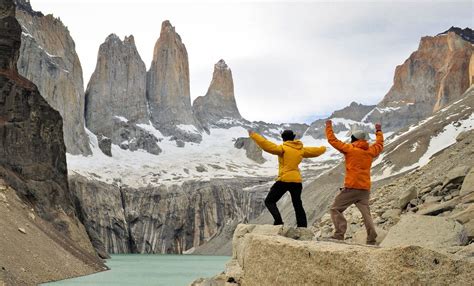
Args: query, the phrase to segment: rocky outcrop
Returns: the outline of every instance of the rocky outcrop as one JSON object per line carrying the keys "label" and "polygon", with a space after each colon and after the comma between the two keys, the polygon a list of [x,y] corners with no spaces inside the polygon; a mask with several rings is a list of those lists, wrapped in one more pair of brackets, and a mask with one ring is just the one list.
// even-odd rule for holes
{"label": "rocky outcrop", "polygon": [[420,42],[419,47],[404,63],[396,68],[393,86],[384,98],[367,118],[369,122],[383,121],[386,130],[396,130],[405,126],[418,122],[426,117],[461,98],[463,94],[470,85],[470,78],[469,67],[473,49],[471,42],[467,41],[451,30],[447,33],[432,37],[423,37]]}
{"label": "rocky outcrop", "polygon": [[251,138],[245,137],[240,137],[235,141],[234,146],[235,148],[240,149],[244,149],[246,152],[246,156],[250,159],[260,164],[262,164],[266,161],[263,157],[262,154],[262,150]]}
{"label": "rocky outcrop", "polygon": [[160,36],[155,45],[152,63],[147,75],[147,96],[149,103],[152,124],[166,136],[175,136],[178,140],[197,142],[201,141],[201,135],[194,129],[199,126],[193,114],[192,109],[190,95],[189,67],[187,51],[181,39],[169,21],[163,21]]}
{"label": "rocky outcrop", "polygon": [[264,208],[261,191],[243,189],[262,182],[258,179],[252,179],[212,180],[208,182],[186,182],[180,185],[152,187],[136,189],[125,186],[109,185],[76,175],[70,177],[70,184],[80,216],[96,248],[102,253],[182,253],[193,249],[207,242],[222,233],[226,225],[235,225],[240,222],[249,220],[258,216]]}
{"label": "rocky outcrop", "polygon": [[[133,36],[126,37],[123,41],[114,34],[110,34],[99,49],[96,68],[88,84],[86,92],[86,107],[85,114],[87,127],[95,134],[101,134],[110,138],[114,138],[115,133],[113,121],[117,118],[122,118],[130,123],[148,123],[149,119],[148,117],[146,97],[146,68],[136,48]],[[115,140],[114,140],[114,143],[121,144]]]}
{"label": "rocky outcrop", "polygon": [[232,74],[231,70],[227,65],[224,60],[220,59],[214,66],[214,70],[212,80],[208,90],[205,96],[201,96],[196,98],[193,103],[193,110],[195,115],[202,125],[205,126],[226,118],[233,119],[240,119],[242,118],[238,110],[234,94],[234,88]]}
{"label": "rocky outcrop", "polygon": [[309,135],[316,139],[326,139],[325,130],[325,121],[329,119],[333,120],[333,128],[336,133],[345,131],[349,131],[355,128],[359,130],[364,130],[368,132],[373,132],[372,124],[363,123],[365,120],[366,115],[370,113],[376,106],[370,105],[365,105],[352,102],[350,105],[342,109],[334,111],[327,119],[319,119],[312,122],[305,132],[305,135]]}
{"label": "rocky outcrop", "polygon": [[23,33],[19,60],[17,64],[19,73],[37,85],[41,94],[54,109],[58,110],[64,121],[64,140],[66,144],[67,151],[72,154],[91,154],[88,139],[85,132],[84,125],[84,90],[81,64],[75,50],[75,45],[67,29],[60,20],[55,18],[51,15],[44,16],[40,13],[33,12],[28,1],[16,0],[20,5],[16,16],[21,25]]}
{"label": "rocky outcrop", "polygon": [[342,118],[351,120],[356,121],[362,121],[363,118],[374,108],[375,108],[375,105],[365,105],[354,102],[353,101],[350,105],[340,110],[334,111],[329,118]]}
{"label": "rocky outcrop", "polygon": [[85,114],[87,127],[95,134],[109,138],[113,144],[117,145],[126,150],[135,151],[141,148],[152,154],[158,155],[161,151],[158,145],[158,139],[147,131],[138,125],[143,124],[148,124],[149,120],[146,95],[146,68],[136,48],[133,36],[126,37],[122,42],[115,34],[110,34],[99,50],[97,64],[86,91],[86,109]]}
{"label": "rocky outcrop", "polygon": [[[6,204],[6,210],[2,208],[2,233],[12,229],[11,223],[37,216],[46,221],[29,228],[28,224],[17,231],[25,235],[34,235],[39,232],[42,237],[49,237],[48,246],[52,248],[54,243],[61,245],[63,250],[78,259],[72,265],[77,262],[98,264],[90,267],[88,271],[99,270],[98,265],[103,266],[95,257],[95,252],[88,238],[83,225],[78,221],[70,196],[67,179],[66,152],[63,136],[62,119],[59,113],[52,108],[39,93],[37,87],[18,73],[16,66],[19,54],[21,35],[21,26],[15,18],[15,7],[12,0],[1,0],[0,5],[0,148],[0,176],[3,180],[1,190],[5,189],[5,185],[14,189],[21,202],[12,194],[1,194],[0,199]],[[2,239],[2,248],[9,243],[13,247],[8,249],[8,253],[18,251],[23,253],[22,258],[12,257],[15,261],[24,259],[25,248],[18,249],[22,246],[31,247],[23,240],[5,234]],[[8,210],[10,203],[14,206],[16,213],[22,213],[23,217],[12,217]],[[31,215],[29,215],[27,210],[31,210]],[[35,229],[29,234],[31,228]],[[52,225],[54,231],[50,230]]]}
{"label": "rocky outcrop", "polygon": [[351,285],[355,283],[365,285],[384,285],[389,281],[407,285],[428,284],[446,284],[467,285],[474,279],[474,275],[471,270],[474,265],[471,261],[417,246],[409,246],[389,248],[382,248],[321,241],[320,242],[299,240],[277,234],[277,226],[266,226],[270,228],[275,228],[275,231],[263,231],[258,227],[249,230],[246,226],[240,225],[234,234],[233,245],[234,249],[232,259],[227,265],[224,273],[212,279],[196,281],[193,285],[226,285],[230,282],[235,285]]}
{"label": "rocky outcrop", "polygon": [[417,245],[419,246],[435,248],[466,245],[468,241],[468,238],[463,226],[459,223],[452,219],[448,218],[430,216],[416,215],[406,215],[401,217],[400,221],[390,229],[387,235],[381,244],[384,247],[389,247],[409,245]]}

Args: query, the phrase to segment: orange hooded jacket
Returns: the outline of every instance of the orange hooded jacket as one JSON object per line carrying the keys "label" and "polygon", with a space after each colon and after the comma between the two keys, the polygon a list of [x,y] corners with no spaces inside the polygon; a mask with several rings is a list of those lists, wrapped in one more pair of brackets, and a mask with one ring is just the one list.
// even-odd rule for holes
{"label": "orange hooded jacket", "polygon": [[344,186],[347,188],[357,189],[370,191],[371,183],[370,172],[373,158],[378,156],[382,152],[383,148],[384,140],[382,131],[376,131],[376,142],[369,146],[368,142],[364,140],[358,140],[351,144],[347,144],[337,139],[331,126],[326,126],[326,134],[329,144],[339,151],[344,154],[345,158],[346,173]]}
{"label": "orange hooded jacket", "polygon": [[264,137],[256,133],[252,133],[250,136],[256,143],[259,146],[265,151],[278,156],[279,166],[279,171],[277,181],[302,183],[301,175],[298,166],[304,158],[316,157],[322,154],[326,151],[326,147],[303,147],[303,143],[299,140],[285,141],[282,145],[278,145],[265,139]]}

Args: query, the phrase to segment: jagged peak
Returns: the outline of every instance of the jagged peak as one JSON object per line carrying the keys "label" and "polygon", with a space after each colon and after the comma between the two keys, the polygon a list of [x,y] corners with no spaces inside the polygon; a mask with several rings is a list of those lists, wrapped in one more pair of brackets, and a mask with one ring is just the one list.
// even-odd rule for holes
{"label": "jagged peak", "polygon": [[44,14],[38,11],[33,10],[33,9],[29,0],[16,0],[13,2],[15,2],[17,9],[24,11],[34,16],[40,16],[38,17],[44,16]]}
{"label": "jagged peak", "polygon": [[127,44],[130,44],[135,45],[135,43],[134,36],[132,35],[128,35],[130,36],[125,36],[124,40],[123,42]]}
{"label": "jagged peak", "polygon": [[106,39],[105,42],[115,41],[119,41],[121,42],[120,38],[115,33],[111,33]]}
{"label": "jagged peak", "polygon": [[443,32],[438,34],[437,36],[444,35],[448,34],[449,32],[453,32],[465,40],[469,42],[474,44],[474,32],[471,28],[467,27],[463,29],[459,27],[452,26],[447,30]]}
{"label": "jagged peak", "polygon": [[172,26],[171,22],[168,20],[166,20],[162,22],[162,24],[160,34],[160,38],[165,38],[162,36],[167,35],[172,35],[178,39],[180,43],[181,42],[182,42],[180,35],[177,33],[174,26]]}
{"label": "jagged peak", "polygon": [[225,61],[222,59],[221,59],[215,64],[214,68],[217,69],[224,70],[228,70],[229,68]]}

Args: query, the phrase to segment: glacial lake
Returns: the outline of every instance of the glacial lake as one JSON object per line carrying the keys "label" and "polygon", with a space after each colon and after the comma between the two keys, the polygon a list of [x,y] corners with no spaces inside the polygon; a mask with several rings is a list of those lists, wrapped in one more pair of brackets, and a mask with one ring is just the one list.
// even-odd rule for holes
{"label": "glacial lake", "polygon": [[196,279],[202,277],[211,277],[223,271],[226,263],[231,259],[227,256],[211,256],[189,255],[151,255],[129,254],[122,254],[120,255],[113,255],[107,260],[106,264],[111,270],[81,277],[43,284],[40,284],[44,286],[80,286],[84,285],[91,286],[97,285],[104,286],[139,285],[146,286],[150,285],[177,286],[181,285],[186,286]]}

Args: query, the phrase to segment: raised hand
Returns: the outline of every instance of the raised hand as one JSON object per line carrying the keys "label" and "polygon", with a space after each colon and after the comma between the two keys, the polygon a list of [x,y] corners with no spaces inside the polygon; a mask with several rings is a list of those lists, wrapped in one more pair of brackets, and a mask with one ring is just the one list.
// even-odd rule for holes
{"label": "raised hand", "polygon": [[376,123],[375,126],[375,130],[377,131],[381,131],[381,129],[382,127],[380,123]]}

